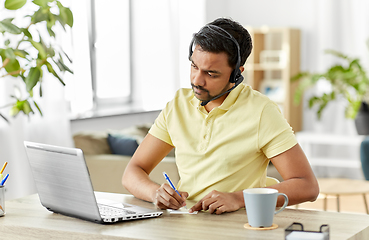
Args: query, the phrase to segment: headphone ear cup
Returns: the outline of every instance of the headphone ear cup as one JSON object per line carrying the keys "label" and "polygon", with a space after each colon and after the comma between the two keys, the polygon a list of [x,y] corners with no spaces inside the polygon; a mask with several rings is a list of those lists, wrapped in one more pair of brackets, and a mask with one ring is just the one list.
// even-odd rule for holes
{"label": "headphone ear cup", "polygon": [[236,79],[235,83],[238,84],[240,84],[244,79],[243,75],[240,73],[241,74],[237,76]]}
{"label": "headphone ear cup", "polygon": [[242,82],[244,78],[241,73],[241,71],[238,67],[238,69],[233,70],[231,74],[229,82],[232,83]]}

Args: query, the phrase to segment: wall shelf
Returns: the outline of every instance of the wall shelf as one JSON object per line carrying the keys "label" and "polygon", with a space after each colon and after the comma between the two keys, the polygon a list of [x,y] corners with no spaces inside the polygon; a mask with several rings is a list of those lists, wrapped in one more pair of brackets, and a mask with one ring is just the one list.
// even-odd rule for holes
{"label": "wall shelf", "polygon": [[[297,82],[290,82],[291,77],[300,72],[300,30],[291,28],[260,28],[246,27],[250,33],[253,41],[253,50],[245,66],[245,70],[243,74],[246,80],[246,83],[256,90],[264,94],[279,105],[285,117],[296,133],[302,129],[302,110],[301,103],[298,107],[293,103],[294,93],[297,86]],[[273,80],[278,79],[278,84]]]}

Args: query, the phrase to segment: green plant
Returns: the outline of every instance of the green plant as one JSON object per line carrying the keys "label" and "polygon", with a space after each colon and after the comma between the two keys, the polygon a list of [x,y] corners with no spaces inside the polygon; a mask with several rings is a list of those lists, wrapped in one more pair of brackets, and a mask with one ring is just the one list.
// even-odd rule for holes
{"label": "green plant", "polygon": [[[309,98],[308,103],[309,109],[318,104],[317,116],[320,120],[323,109],[324,110],[328,103],[334,100],[339,96],[343,96],[348,102],[345,112],[345,117],[354,119],[358,112],[362,101],[369,103],[369,79],[364,69],[361,65],[359,59],[355,58],[351,58],[339,52],[332,50],[326,50],[326,53],[331,54],[343,60],[344,64],[337,64],[329,68],[326,72],[313,74],[308,72],[302,72],[292,77],[292,81],[300,80],[300,81],[295,93],[294,100],[295,104],[299,104],[305,90],[315,85],[319,80],[324,79],[330,83],[332,91],[329,93],[325,93],[319,96],[315,95]],[[367,43],[369,48],[369,40]]]}
{"label": "green plant", "polygon": [[[74,73],[67,65],[73,63],[68,56],[55,42],[56,34],[54,29],[58,23],[65,30],[66,26],[73,27],[73,15],[70,9],[63,6],[58,0],[37,0],[27,3],[27,0],[7,0],[3,3],[5,8],[0,10],[0,17],[2,11],[8,11],[17,12],[17,17],[23,25],[13,23],[16,22],[14,18],[8,18],[0,20],[0,48],[0,56],[1,60],[0,65],[0,78],[11,76],[17,78],[21,78],[24,86],[27,93],[25,97],[20,96],[21,89],[17,89],[17,94],[11,96],[14,101],[0,108],[10,107],[10,116],[15,116],[21,112],[28,116],[37,109],[42,117],[42,112],[39,106],[35,101],[33,97],[33,89],[38,84],[40,97],[42,97],[42,81],[45,70],[50,73],[64,85],[66,85],[60,76],[60,73],[67,72]],[[1,112],[0,115],[4,120],[9,121]],[[43,35],[49,35],[46,42]],[[66,63],[65,58],[70,62]]]}

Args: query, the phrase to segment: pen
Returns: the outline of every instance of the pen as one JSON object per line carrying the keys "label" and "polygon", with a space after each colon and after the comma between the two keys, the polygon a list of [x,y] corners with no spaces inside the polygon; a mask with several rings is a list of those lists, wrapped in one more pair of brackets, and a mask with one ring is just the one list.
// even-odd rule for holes
{"label": "pen", "polygon": [[2,174],[4,170],[7,165],[7,162],[5,162],[0,172],[0,179],[3,179],[3,174]]}
{"label": "pen", "polygon": [[1,182],[1,186],[3,186],[7,179],[8,179],[9,175],[8,173],[3,180]]}
{"label": "pen", "polygon": [[8,163],[6,162],[5,162],[0,172],[0,174],[2,174],[4,170]]}
{"label": "pen", "polygon": [[[169,177],[166,173],[167,172],[163,172],[163,175],[169,184],[181,198],[182,198],[182,197],[175,187],[171,181]],[[184,207],[187,209],[187,208],[185,205]]]}

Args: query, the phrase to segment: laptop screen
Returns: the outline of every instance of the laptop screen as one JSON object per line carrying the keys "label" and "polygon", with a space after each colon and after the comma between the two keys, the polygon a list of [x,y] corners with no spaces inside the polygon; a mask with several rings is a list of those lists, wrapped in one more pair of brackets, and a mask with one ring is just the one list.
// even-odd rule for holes
{"label": "laptop screen", "polygon": [[43,206],[54,212],[98,222],[102,221],[101,220],[92,185],[90,179],[88,170],[81,150],[77,149],[52,146],[37,143],[25,142],[25,147],[40,200]]}

